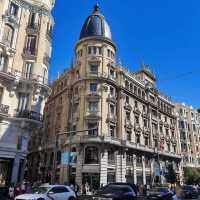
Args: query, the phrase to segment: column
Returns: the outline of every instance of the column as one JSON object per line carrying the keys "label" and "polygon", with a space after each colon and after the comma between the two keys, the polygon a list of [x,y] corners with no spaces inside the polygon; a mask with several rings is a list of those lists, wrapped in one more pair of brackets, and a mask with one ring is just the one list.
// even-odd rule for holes
{"label": "column", "polygon": [[82,164],[84,161],[83,162],[84,156],[84,146],[83,148],[81,147],[80,147],[76,150],[78,150],[77,160],[76,169],[76,179],[75,179],[77,184],[81,187],[82,185]]}
{"label": "column", "polygon": [[13,165],[12,171],[11,182],[16,184],[18,181],[18,177],[20,162],[20,158],[18,154],[16,154]]}
{"label": "column", "polygon": [[107,173],[108,157],[108,152],[107,150],[103,150],[101,153],[100,166],[100,186],[103,186],[107,184]]}
{"label": "column", "polygon": [[146,185],[146,173],[145,162],[145,158],[146,157],[142,156],[142,163],[143,177],[143,184]]}
{"label": "column", "polygon": [[136,163],[136,155],[133,155],[133,162],[134,176],[134,184],[137,184],[137,176]]}
{"label": "column", "polygon": [[125,178],[126,174],[126,155],[124,151],[124,153],[118,152],[117,156],[116,157],[116,182],[126,182],[126,176]]}

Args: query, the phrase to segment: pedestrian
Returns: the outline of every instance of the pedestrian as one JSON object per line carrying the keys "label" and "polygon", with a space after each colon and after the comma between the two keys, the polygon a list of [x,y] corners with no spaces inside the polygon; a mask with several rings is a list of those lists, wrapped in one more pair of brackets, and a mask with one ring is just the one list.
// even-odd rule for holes
{"label": "pedestrian", "polygon": [[74,185],[74,191],[76,195],[77,196],[80,188],[78,184],[76,182]]}
{"label": "pedestrian", "polygon": [[9,188],[9,196],[10,200],[13,200],[14,198],[14,184],[12,182]]}
{"label": "pedestrian", "polygon": [[22,182],[20,188],[21,186],[20,190],[21,188],[21,194],[25,194],[26,190],[26,186],[24,181]]}
{"label": "pedestrian", "polygon": [[14,196],[16,197],[22,194],[21,192],[21,188],[19,184],[17,184],[14,190]]}

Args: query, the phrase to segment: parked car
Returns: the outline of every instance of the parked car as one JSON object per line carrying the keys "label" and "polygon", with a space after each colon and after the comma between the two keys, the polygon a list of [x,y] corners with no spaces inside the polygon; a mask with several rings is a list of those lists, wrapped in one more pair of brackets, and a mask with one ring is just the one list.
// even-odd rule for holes
{"label": "parked car", "polygon": [[59,185],[42,185],[42,186],[35,188],[34,188],[32,193],[30,194],[26,194],[20,195],[15,198],[15,200],[28,200],[32,199],[37,200],[75,200],[76,198],[76,196],[74,192],[69,186]]}
{"label": "parked car", "polygon": [[190,198],[188,199],[195,198],[195,199],[198,198],[198,194],[199,196],[198,191],[198,190],[195,186],[189,185],[185,185],[182,187],[183,193],[184,198]]}
{"label": "parked car", "polygon": [[155,187],[151,189],[147,192],[147,199],[150,200],[171,200],[173,195],[173,192],[171,191],[166,187]]}
{"label": "parked car", "polygon": [[135,200],[137,199],[136,194],[133,188],[134,188],[134,186],[130,184],[122,183],[112,183],[107,185],[100,190],[94,195],[85,197],[81,197],[78,199],[96,200]]}

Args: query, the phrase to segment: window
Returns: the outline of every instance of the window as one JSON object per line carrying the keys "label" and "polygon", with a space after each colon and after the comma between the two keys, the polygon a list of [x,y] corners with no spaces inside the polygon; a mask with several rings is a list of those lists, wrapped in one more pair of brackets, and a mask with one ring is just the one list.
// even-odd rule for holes
{"label": "window", "polygon": [[2,54],[0,54],[0,71],[6,71],[7,63],[7,57]]}
{"label": "window", "polygon": [[126,103],[129,104],[129,96],[126,96]]}
{"label": "window", "polygon": [[110,51],[111,50],[107,49],[107,57],[110,57]]}
{"label": "window", "polygon": [[1,103],[3,95],[3,89],[4,88],[0,87],[0,103]]}
{"label": "window", "polygon": [[29,22],[29,26],[33,28],[34,28],[37,23],[36,22],[36,13],[31,13],[30,15]]}
{"label": "window", "polygon": [[26,79],[30,79],[32,74],[32,71],[33,63],[27,62],[25,65],[24,75]]}
{"label": "window", "polygon": [[110,126],[110,135],[111,137],[115,137],[115,127],[111,125]]}
{"label": "window", "polygon": [[98,148],[96,147],[87,147],[85,150],[85,164],[98,164],[99,162],[99,155]]}
{"label": "window", "polygon": [[127,135],[127,139],[130,143],[131,142],[132,134],[130,130],[128,130],[126,131]]}
{"label": "window", "polygon": [[98,54],[101,55],[102,53],[102,48],[101,47],[97,47],[98,51]]}
{"label": "window", "polygon": [[137,134],[136,137],[136,143],[139,144],[140,144],[140,135]]}
{"label": "window", "polygon": [[111,117],[114,117],[115,113],[115,106],[112,104],[110,104],[110,113]]}
{"label": "window", "polygon": [[90,86],[90,92],[92,92],[96,93],[97,91],[97,83],[91,83]]}
{"label": "window", "polygon": [[[44,84],[48,84],[47,73],[47,69],[45,68],[43,68],[43,72],[42,83]],[[62,88],[61,87],[61,89],[62,89]]]}
{"label": "window", "polygon": [[14,30],[10,25],[6,24],[4,30],[3,39],[3,43],[4,41],[7,45],[12,46],[14,31]]}
{"label": "window", "polygon": [[26,49],[28,52],[34,55],[35,54],[36,46],[36,36],[30,36],[30,34],[27,38]]}
{"label": "window", "polygon": [[136,115],[135,118],[135,123],[138,124],[139,124],[139,116]]}
{"label": "window", "polygon": [[158,140],[156,139],[154,139],[154,147],[157,148],[158,146]]}
{"label": "window", "polygon": [[163,133],[163,128],[164,127],[160,126],[160,133]]}
{"label": "window", "polygon": [[171,144],[167,143],[167,149],[169,153],[171,150],[170,145]]}
{"label": "window", "polygon": [[88,124],[88,129],[92,129],[94,130],[89,130],[88,133],[88,135],[93,136],[97,136],[98,134],[98,125],[95,121],[94,123],[90,122]]}
{"label": "window", "polygon": [[130,121],[130,112],[126,112],[126,120]]}
{"label": "window", "polygon": [[167,117],[165,115],[165,122],[167,122]]}
{"label": "window", "polygon": [[144,119],[143,122],[144,127],[148,127],[147,119]]}
{"label": "window", "polygon": [[135,108],[138,108],[138,103],[139,102],[135,101]]}
{"label": "window", "polygon": [[168,137],[169,133],[169,129],[166,129],[166,134]]}
{"label": "window", "polygon": [[145,142],[145,146],[148,146],[148,137],[146,137],[144,138]]}
{"label": "window", "polygon": [[24,111],[28,109],[29,99],[29,94],[19,93],[18,108],[17,110],[20,112]]}
{"label": "window", "polygon": [[92,47],[88,47],[88,54],[92,54]]}
{"label": "window", "polygon": [[97,112],[98,110],[98,102],[89,102],[89,103],[88,107],[90,112]]}
{"label": "window", "polygon": [[98,73],[98,65],[93,64],[91,65],[90,66],[90,74],[95,75],[99,74]]}
{"label": "window", "polygon": [[9,9],[10,14],[16,17],[17,17],[19,7],[15,4],[12,2],[11,1],[10,7],[10,11]]}
{"label": "window", "polygon": [[114,88],[112,87],[110,87],[110,94],[113,98],[115,96],[114,92]]}
{"label": "window", "polygon": [[114,78],[114,70],[112,69],[110,69],[110,77],[113,78]]}

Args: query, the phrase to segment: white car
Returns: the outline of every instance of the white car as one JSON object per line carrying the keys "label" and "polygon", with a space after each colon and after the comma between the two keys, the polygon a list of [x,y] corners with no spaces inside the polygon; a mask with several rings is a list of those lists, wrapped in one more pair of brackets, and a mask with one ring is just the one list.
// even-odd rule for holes
{"label": "white car", "polygon": [[16,197],[15,196],[15,200],[75,200],[76,198],[76,196],[74,192],[69,186],[61,185],[43,185],[37,188],[34,188],[32,193],[30,194],[26,194],[20,195]]}

